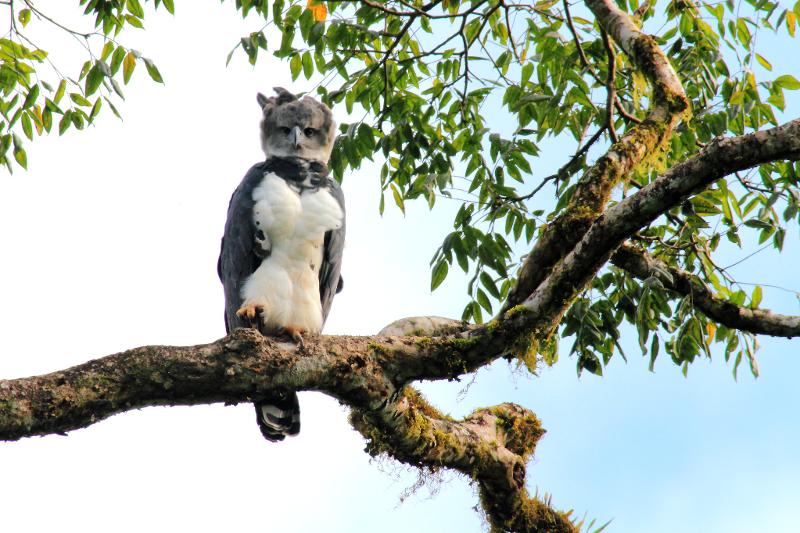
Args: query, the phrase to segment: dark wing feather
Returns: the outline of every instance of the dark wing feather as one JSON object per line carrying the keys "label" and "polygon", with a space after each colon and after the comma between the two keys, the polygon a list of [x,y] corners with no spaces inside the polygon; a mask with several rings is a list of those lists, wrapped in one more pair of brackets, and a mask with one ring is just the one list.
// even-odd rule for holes
{"label": "dark wing feather", "polygon": [[226,331],[229,332],[238,327],[246,327],[251,326],[235,314],[243,302],[240,293],[242,284],[259,266],[263,257],[270,252],[257,244],[255,227],[252,214],[254,202],[252,198],[252,191],[260,183],[267,168],[264,162],[252,166],[233,194],[230,201],[217,269],[224,288],[225,300],[225,315]]}
{"label": "dark wing feather", "polygon": [[319,284],[323,321],[327,318],[335,294],[342,289],[341,265],[344,246],[346,226],[344,195],[340,185],[334,180],[329,177],[327,187],[340,206],[343,215],[341,228],[326,232],[323,251],[323,258],[319,273]]}

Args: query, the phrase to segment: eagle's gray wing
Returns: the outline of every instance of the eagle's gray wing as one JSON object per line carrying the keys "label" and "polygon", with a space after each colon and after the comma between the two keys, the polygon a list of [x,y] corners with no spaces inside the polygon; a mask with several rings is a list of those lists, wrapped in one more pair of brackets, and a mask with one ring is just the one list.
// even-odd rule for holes
{"label": "eagle's gray wing", "polygon": [[342,223],[339,229],[326,232],[324,241],[323,256],[319,274],[319,285],[322,308],[323,324],[327,317],[335,294],[343,288],[343,281],[341,277],[341,266],[345,237],[345,206],[343,192],[340,185],[333,178],[328,178],[326,185],[330,193],[340,206],[342,213]]}
{"label": "eagle's gray wing", "polygon": [[244,282],[259,266],[262,258],[269,254],[268,243],[256,240],[256,228],[253,221],[253,206],[252,191],[259,184],[266,170],[264,162],[251,167],[231,197],[217,268],[219,276],[224,288],[225,302],[225,319],[227,333],[238,327],[248,327],[252,325],[235,314],[242,304],[240,292]]}
{"label": "eagle's gray wing", "polygon": [[[259,184],[270,167],[269,162],[262,162],[251,167],[233,194],[230,201],[217,269],[224,288],[225,300],[225,324],[228,333],[238,327],[260,327],[260,321],[251,324],[235,314],[243,302],[240,292],[243,284],[270,252],[270,244],[264,235],[255,227],[253,215],[254,202],[252,196],[253,189]],[[298,398],[294,391],[276,391],[268,396],[254,399],[258,425],[264,437],[271,441],[281,441],[287,435],[296,435],[300,428],[300,414]]]}

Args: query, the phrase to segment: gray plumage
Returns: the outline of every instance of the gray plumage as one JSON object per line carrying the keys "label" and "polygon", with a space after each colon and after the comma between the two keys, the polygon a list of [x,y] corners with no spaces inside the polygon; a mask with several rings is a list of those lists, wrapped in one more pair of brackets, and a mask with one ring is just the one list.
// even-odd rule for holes
{"label": "gray plumage", "polygon": [[[299,100],[283,89],[276,89],[278,97],[267,98],[260,94],[258,99],[263,111],[261,130],[262,144],[268,159],[251,167],[231,197],[218,265],[218,271],[225,292],[225,322],[228,333],[238,327],[254,327],[266,335],[289,334],[302,343],[302,333],[318,334],[329,313],[334,295],[342,288],[341,264],[345,233],[344,198],[340,185],[328,176],[326,165],[332,147],[336,129],[329,109],[309,97]],[[299,406],[295,392],[287,390],[266,398],[255,398],[258,423],[263,435],[270,440],[280,440],[299,431]]]}

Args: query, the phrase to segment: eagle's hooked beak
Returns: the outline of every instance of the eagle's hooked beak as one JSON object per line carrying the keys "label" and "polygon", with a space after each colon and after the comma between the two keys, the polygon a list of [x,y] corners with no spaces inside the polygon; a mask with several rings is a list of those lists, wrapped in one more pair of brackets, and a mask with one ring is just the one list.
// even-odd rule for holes
{"label": "eagle's hooked beak", "polygon": [[295,148],[299,148],[302,135],[301,129],[297,125],[290,131],[289,139],[292,144]]}

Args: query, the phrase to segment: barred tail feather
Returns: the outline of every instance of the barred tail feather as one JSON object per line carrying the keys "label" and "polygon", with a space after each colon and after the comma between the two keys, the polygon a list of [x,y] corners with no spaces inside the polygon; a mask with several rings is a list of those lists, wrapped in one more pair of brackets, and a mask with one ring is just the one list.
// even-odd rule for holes
{"label": "barred tail feather", "polygon": [[296,392],[291,392],[260,399],[254,402],[259,429],[264,437],[268,440],[274,442],[283,440],[287,436],[293,436],[298,434],[300,430],[300,411],[298,398]]}

